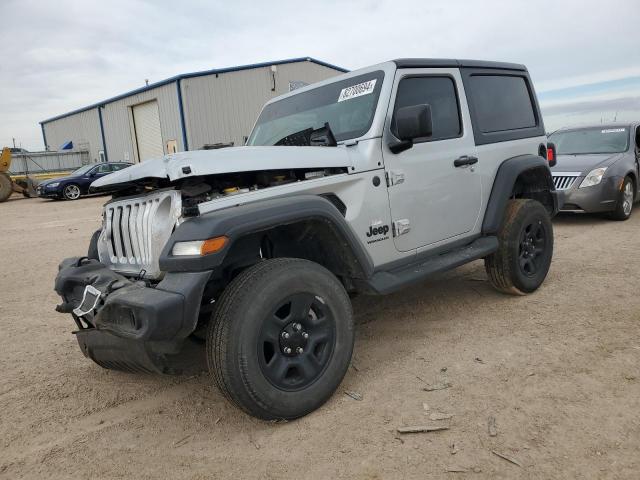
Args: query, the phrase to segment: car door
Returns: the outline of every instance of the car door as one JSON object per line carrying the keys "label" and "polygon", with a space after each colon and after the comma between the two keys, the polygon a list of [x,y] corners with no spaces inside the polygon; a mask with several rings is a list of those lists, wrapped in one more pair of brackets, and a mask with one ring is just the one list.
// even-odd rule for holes
{"label": "car door", "polygon": [[88,171],[84,177],[82,182],[82,186],[84,193],[88,192],[91,184],[96,180],[112,172],[111,164],[106,163],[101,163],[92,169]]}
{"label": "car door", "polygon": [[[395,234],[394,241],[397,249],[404,252],[423,247],[436,246],[440,242],[470,235],[478,220],[482,202],[481,178],[475,173],[476,149],[459,69],[404,69],[398,71],[394,84],[385,133],[384,162],[388,180],[388,193]],[[431,106],[433,134],[427,138],[415,139],[412,148],[395,154],[386,146],[395,141],[394,128],[394,116],[399,107],[426,104]]]}

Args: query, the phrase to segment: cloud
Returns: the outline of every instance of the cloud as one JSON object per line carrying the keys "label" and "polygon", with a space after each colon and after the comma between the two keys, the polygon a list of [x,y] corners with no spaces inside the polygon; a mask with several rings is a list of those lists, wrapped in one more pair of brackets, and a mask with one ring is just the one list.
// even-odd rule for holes
{"label": "cloud", "polygon": [[640,112],[640,95],[633,97],[627,97],[615,98],[604,100],[590,100],[575,102],[556,104],[542,107],[543,114],[547,116],[592,113],[598,113],[614,111],[615,112],[626,112],[635,113]]}
{"label": "cloud", "polygon": [[156,81],[185,72],[300,56],[311,56],[352,69],[398,57],[474,58],[510,61],[527,64],[538,90],[544,92],[638,75],[640,70],[640,30],[637,26],[640,6],[636,0],[585,1],[492,1],[454,0],[425,2],[421,0],[358,0],[347,2],[328,0],[321,2],[275,1],[267,3],[257,1],[213,2],[205,0],[159,1],[129,0],[59,0],[53,3],[33,0],[0,0],[0,17],[4,22],[0,34],[0,55],[3,61],[0,79],[0,145],[10,143],[12,136],[29,149],[43,148],[38,121],[144,85],[144,80]]}

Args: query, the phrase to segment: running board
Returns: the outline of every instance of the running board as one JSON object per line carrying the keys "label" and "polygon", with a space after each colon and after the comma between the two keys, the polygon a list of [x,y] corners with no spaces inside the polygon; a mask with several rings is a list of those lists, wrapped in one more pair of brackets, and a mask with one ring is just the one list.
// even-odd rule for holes
{"label": "running board", "polygon": [[432,275],[453,269],[467,263],[487,256],[495,252],[498,248],[499,243],[497,237],[493,236],[482,237],[463,247],[444,253],[430,257],[423,261],[387,271],[376,272],[369,280],[369,285],[377,294],[386,294],[394,292],[406,286],[423,280]]}

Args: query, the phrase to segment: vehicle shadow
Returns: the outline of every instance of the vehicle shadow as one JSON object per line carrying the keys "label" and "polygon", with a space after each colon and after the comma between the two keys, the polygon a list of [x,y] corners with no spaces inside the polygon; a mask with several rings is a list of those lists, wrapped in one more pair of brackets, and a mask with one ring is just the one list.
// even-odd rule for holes
{"label": "vehicle shadow", "polygon": [[600,224],[604,222],[612,222],[604,214],[598,213],[559,213],[553,220],[553,224],[570,226],[575,225],[591,225]]}

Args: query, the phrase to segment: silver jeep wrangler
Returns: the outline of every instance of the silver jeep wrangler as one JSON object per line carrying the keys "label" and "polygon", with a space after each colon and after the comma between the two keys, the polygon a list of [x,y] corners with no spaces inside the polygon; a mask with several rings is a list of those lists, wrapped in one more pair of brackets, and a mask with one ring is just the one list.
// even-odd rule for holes
{"label": "silver jeep wrangler", "polygon": [[102,229],[94,234],[87,256],[63,260],[54,286],[64,301],[56,309],[72,314],[78,329],[74,332],[84,354],[103,367],[135,372],[180,373],[207,362],[212,378],[226,397],[246,412],[262,419],[291,419],[305,415],[322,405],[338,387],[349,365],[355,339],[350,294],[386,294],[474,260],[484,259],[489,281],[502,292],[519,295],[535,291],[545,279],[554,251],[551,218],[558,210],[558,200],[549,167],[547,139],[533,87],[524,65],[463,60],[399,59],[359,70],[277,97],[264,106],[245,147],[177,153],[139,164],[93,182],[93,190],[117,190],[104,208]]}

